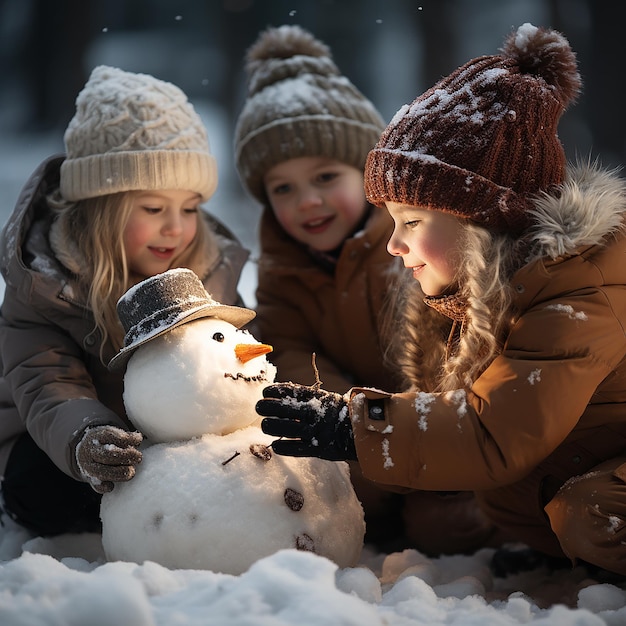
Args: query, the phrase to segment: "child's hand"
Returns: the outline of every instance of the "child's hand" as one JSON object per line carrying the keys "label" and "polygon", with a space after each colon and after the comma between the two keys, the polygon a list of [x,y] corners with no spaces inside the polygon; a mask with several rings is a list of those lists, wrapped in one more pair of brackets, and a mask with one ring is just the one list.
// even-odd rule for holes
{"label": "child's hand", "polygon": [[270,435],[289,438],[292,440],[275,440],[271,446],[277,454],[300,457],[305,456],[313,456],[332,461],[357,459],[353,434],[346,401],[340,394],[293,383],[281,383],[268,386],[263,391],[264,399],[257,402],[256,410],[259,415],[266,416],[261,425],[263,432]]}
{"label": "child's hand", "polygon": [[137,448],[143,440],[142,434],[138,432],[129,432],[113,426],[96,426],[86,430],[76,449],[76,457],[79,469],[84,477],[95,491],[102,494],[112,491],[115,482],[127,481],[135,476],[135,466],[141,462],[142,454]]}

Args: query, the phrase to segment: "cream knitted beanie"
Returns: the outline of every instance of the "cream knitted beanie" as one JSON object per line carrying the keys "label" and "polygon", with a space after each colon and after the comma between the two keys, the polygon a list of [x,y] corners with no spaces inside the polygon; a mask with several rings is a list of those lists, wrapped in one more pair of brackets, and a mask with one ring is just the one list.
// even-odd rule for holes
{"label": "cream knitted beanie", "polygon": [[251,194],[263,203],[265,196],[262,180],[266,172],[275,165],[288,159],[309,156],[324,156],[363,169],[368,152],[375,144],[385,126],[383,119],[373,105],[338,69],[331,57],[330,48],[299,26],[284,25],[263,31],[247,53],[248,95],[238,120],[235,133],[235,156],[237,169],[243,184]]}
{"label": "cream knitted beanie", "polygon": [[184,93],[176,86],[148,75],[128,72],[113,67],[99,66],[93,70],[89,79],[76,99],[76,112],[64,135],[67,157],[60,169],[60,192],[66,200],[73,201],[131,190],[181,189],[197,192],[206,200],[211,197],[217,186],[218,176],[215,158],[211,155],[205,127]]}

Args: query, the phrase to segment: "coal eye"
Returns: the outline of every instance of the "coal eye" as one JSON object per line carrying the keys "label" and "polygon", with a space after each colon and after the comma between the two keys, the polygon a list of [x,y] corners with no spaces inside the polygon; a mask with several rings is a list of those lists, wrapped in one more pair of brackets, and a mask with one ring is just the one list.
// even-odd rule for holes
{"label": "coal eye", "polygon": [[223,342],[225,339],[224,335],[220,332],[216,332],[213,336],[212,339],[218,342]]}

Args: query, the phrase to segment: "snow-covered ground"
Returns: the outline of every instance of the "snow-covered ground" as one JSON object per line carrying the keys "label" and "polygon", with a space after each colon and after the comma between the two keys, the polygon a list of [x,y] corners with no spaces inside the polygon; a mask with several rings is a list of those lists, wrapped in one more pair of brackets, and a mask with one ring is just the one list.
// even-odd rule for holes
{"label": "snow-covered ground", "polygon": [[150,561],[142,564],[104,561],[99,535],[67,535],[52,539],[32,538],[9,522],[0,531],[0,623],[4,626],[70,625],[111,626],[193,625],[318,626],[341,625],[368,626],[449,625],[504,626],[527,624],[538,626],[621,626],[626,623],[626,589],[588,579],[581,568],[550,574],[544,570],[494,580],[488,566],[493,550],[485,549],[472,556],[455,556],[429,559],[414,550],[385,555],[364,551],[360,566],[340,570],[327,559],[303,551],[285,550],[258,561],[240,577],[199,570],[170,570]]}

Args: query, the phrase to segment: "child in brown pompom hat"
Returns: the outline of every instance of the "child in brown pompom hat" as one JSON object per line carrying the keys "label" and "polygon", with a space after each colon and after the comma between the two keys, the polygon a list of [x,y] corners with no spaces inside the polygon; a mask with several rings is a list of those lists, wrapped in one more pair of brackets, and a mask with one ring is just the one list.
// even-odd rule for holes
{"label": "child in brown pompom hat", "polygon": [[[385,248],[393,226],[387,213],[376,209],[365,200],[363,170],[368,153],[378,141],[385,124],[374,106],[335,66],[329,47],[300,26],[283,26],[264,30],[247,53],[248,94],[237,123],[235,145],[237,168],[245,188],[262,205],[255,336],[274,347],[272,362],[278,367],[278,379],[313,385],[316,380],[312,354],[324,388],[345,393],[353,385],[371,384],[390,390],[403,388],[398,367],[385,363],[386,346],[380,336],[385,301],[390,297],[399,268]],[[441,542],[455,534],[464,549],[476,548],[492,530],[476,518],[473,502],[464,495],[443,498],[424,492],[404,496],[384,491],[361,478],[356,466],[351,475],[364,506],[368,530],[366,541],[400,548],[408,546],[439,554]],[[407,545],[402,511],[414,500],[426,520]],[[432,518],[449,520],[448,526],[430,524]]]}
{"label": "child in brown pompom hat", "polygon": [[526,23],[508,37],[500,54],[473,59],[397,112],[370,154],[364,171],[367,198],[392,216],[395,227],[387,249],[407,267],[405,286],[400,289],[394,341],[398,361],[413,387],[409,393],[394,394],[371,388],[354,388],[342,398],[315,391],[314,402],[326,408],[322,416],[307,402],[312,392],[296,385],[271,386],[258,406],[266,433],[290,437],[273,443],[275,453],[356,458],[366,479],[423,490],[457,490],[475,493],[485,515],[511,539],[529,547],[527,562],[508,550],[495,552],[494,572],[502,574],[541,563],[583,562],[626,577],[626,235],[624,225],[626,186],[618,175],[590,162],[568,166],[556,131],[560,117],[582,87],[575,56],[563,34]]}

